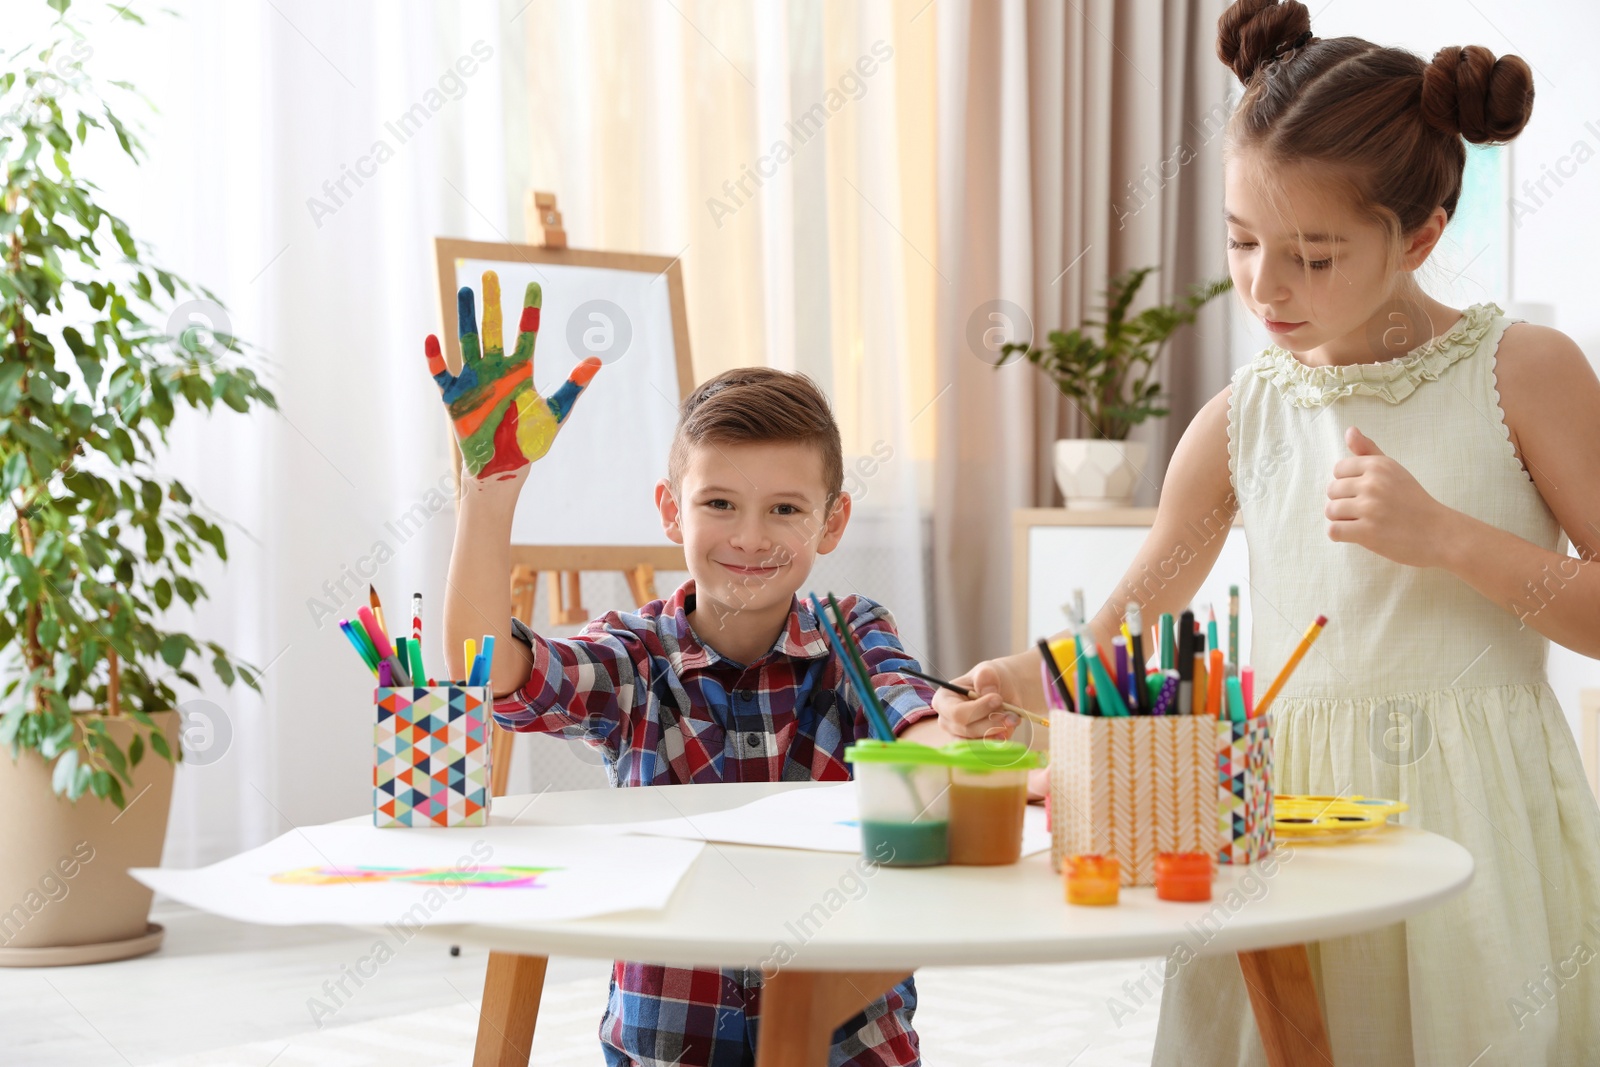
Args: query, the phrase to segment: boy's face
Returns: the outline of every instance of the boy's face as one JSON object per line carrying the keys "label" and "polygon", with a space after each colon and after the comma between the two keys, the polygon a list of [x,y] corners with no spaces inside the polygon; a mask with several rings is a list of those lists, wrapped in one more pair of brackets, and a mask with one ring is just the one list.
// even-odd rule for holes
{"label": "boy's face", "polygon": [[[1228,160],[1225,177],[1229,269],[1239,298],[1282,348],[1301,355],[1334,342],[1340,357],[1389,358],[1421,343],[1431,334],[1414,335],[1394,314],[1415,284],[1410,274],[1427,258],[1443,229],[1445,217],[1441,207],[1417,234],[1406,237],[1398,269],[1388,262],[1388,235],[1383,227],[1359,214],[1331,184],[1317,181],[1314,171],[1306,167],[1267,168],[1248,151]],[[1294,327],[1288,330],[1274,329],[1266,320]]]}
{"label": "boy's face", "polygon": [[665,478],[657,485],[656,500],[668,538],[684,546],[688,568],[696,583],[698,609],[711,599],[725,610],[765,613],[787,612],[791,599],[806,581],[816,556],[832,551],[841,538],[850,513],[850,498],[842,493],[829,513],[821,452],[811,444],[777,443],[707,444],[692,447],[676,493]]}

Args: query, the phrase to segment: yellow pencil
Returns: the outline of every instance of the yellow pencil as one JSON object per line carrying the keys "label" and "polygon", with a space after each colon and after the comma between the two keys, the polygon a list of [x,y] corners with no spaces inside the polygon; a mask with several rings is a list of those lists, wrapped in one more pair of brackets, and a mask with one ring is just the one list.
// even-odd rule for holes
{"label": "yellow pencil", "polygon": [[1307,630],[1284,666],[1276,677],[1267,691],[1256,704],[1253,717],[1263,715],[1270,704],[1286,683],[1289,677],[1327,623],[1327,617],[1320,614]]}
{"label": "yellow pencil", "polygon": [[464,639],[464,645],[466,669],[467,674],[470,675],[476,652],[476,644],[475,640],[471,638]]}

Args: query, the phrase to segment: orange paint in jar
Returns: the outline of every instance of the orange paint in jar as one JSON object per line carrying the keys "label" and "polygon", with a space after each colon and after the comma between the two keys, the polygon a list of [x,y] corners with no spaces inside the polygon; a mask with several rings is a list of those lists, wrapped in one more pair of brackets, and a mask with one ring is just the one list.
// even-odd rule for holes
{"label": "orange paint in jar", "polygon": [[1027,795],[1027,771],[1043,764],[1043,755],[1017,743],[980,740],[954,743],[941,749],[950,767],[949,814],[949,863],[968,865],[1006,865],[1020,860]]}
{"label": "orange paint in jar", "polygon": [[1204,902],[1212,899],[1213,862],[1210,854],[1202,852],[1184,853],[1158,853],[1155,863],[1156,892],[1158,899],[1181,902]]}

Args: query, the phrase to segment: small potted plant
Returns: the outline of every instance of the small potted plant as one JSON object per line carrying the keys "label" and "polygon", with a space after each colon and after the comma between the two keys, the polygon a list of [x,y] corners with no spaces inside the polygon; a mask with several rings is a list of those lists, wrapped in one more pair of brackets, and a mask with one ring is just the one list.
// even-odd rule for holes
{"label": "small potted plant", "polygon": [[196,570],[210,556],[226,560],[224,532],[178,480],[163,476],[156,463],[177,410],[225,407],[241,412],[276,402],[240,354],[214,297],[153,264],[124,221],[96,204],[99,189],[76,173],[73,155],[92,138],[112,139],[137,163],[143,149],[82,69],[92,50],[65,15],[71,0],[50,0],[58,16],[44,42],[11,56],[0,80],[0,614],[0,804],[9,827],[0,841],[0,927],[0,965],[87,963],[139,954],[158,947],[161,932],[147,921],[152,892],[126,875],[127,867],[159,864],[180,744],[174,684],[199,685],[191,663],[206,659],[221,682],[258,685],[254,672],[219,645],[169,628],[163,614],[205,598]]}
{"label": "small potted plant", "polygon": [[[1192,287],[1190,294],[1177,304],[1152,306],[1130,317],[1127,312],[1146,276],[1158,267],[1132,269],[1111,279],[1105,293],[1104,322],[1089,320],[1069,331],[1052,331],[1044,348],[1016,342],[1003,344],[998,367],[1018,356],[1033,364],[1082,412],[1093,433],[1093,438],[1058,440],[1055,446],[1054,469],[1068,509],[1122,507],[1130,505],[1142,476],[1148,449],[1145,444],[1126,440],[1132,428],[1147,419],[1168,414],[1160,380],[1153,377],[1164,344],[1180,326],[1193,322],[1201,306],[1233,286],[1228,278]],[[1085,332],[1090,327],[1098,328],[1098,339]]]}

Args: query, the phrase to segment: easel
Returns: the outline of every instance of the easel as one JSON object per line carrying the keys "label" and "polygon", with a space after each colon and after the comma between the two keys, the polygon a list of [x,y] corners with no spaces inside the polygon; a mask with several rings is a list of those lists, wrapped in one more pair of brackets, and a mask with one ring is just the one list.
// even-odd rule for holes
{"label": "easel", "polygon": [[[511,597],[514,617],[528,619],[532,617],[540,572],[547,575],[551,626],[581,625],[592,618],[582,603],[580,573],[584,570],[613,570],[621,573],[638,608],[656,599],[655,570],[682,570],[685,566],[680,548],[618,550],[607,548],[512,546]],[[528,190],[524,199],[525,229],[529,245],[552,251],[568,251],[567,237],[554,193]],[[495,724],[493,730],[494,757],[491,773],[491,796],[500,796],[506,793],[516,733]],[[626,551],[630,558],[619,561],[617,551]],[[687,349],[680,353],[680,360],[687,361]]]}
{"label": "easel", "polygon": [[[570,250],[554,194],[528,191],[524,207],[528,245],[497,244],[444,238],[434,240],[441,313],[447,325],[456,303],[457,261],[472,260],[639,272],[666,283],[672,327],[673,370],[679,396],[689,395],[693,382],[681,264],[676,257]],[[672,544],[629,546],[598,544],[538,545],[512,544],[509,580],[513,615],[531,619],[540,573],[549,579],[551,625],[579,625],[591,617],[582,603],[579,574],[584,571],[608,571],[621,573],[637,606],[656,600],[655,572],[687,570],[682,547]],[[474,1065],[527,1065],[547,962],[546,958],[506,952],[489,953]],[[515,735],[494,725],[491,796],[505,795]],[[440,331],[452,366],[460,365],[459,343],[453,330]],[[452,449],[459,488],[460,456],[451,433]]]}

